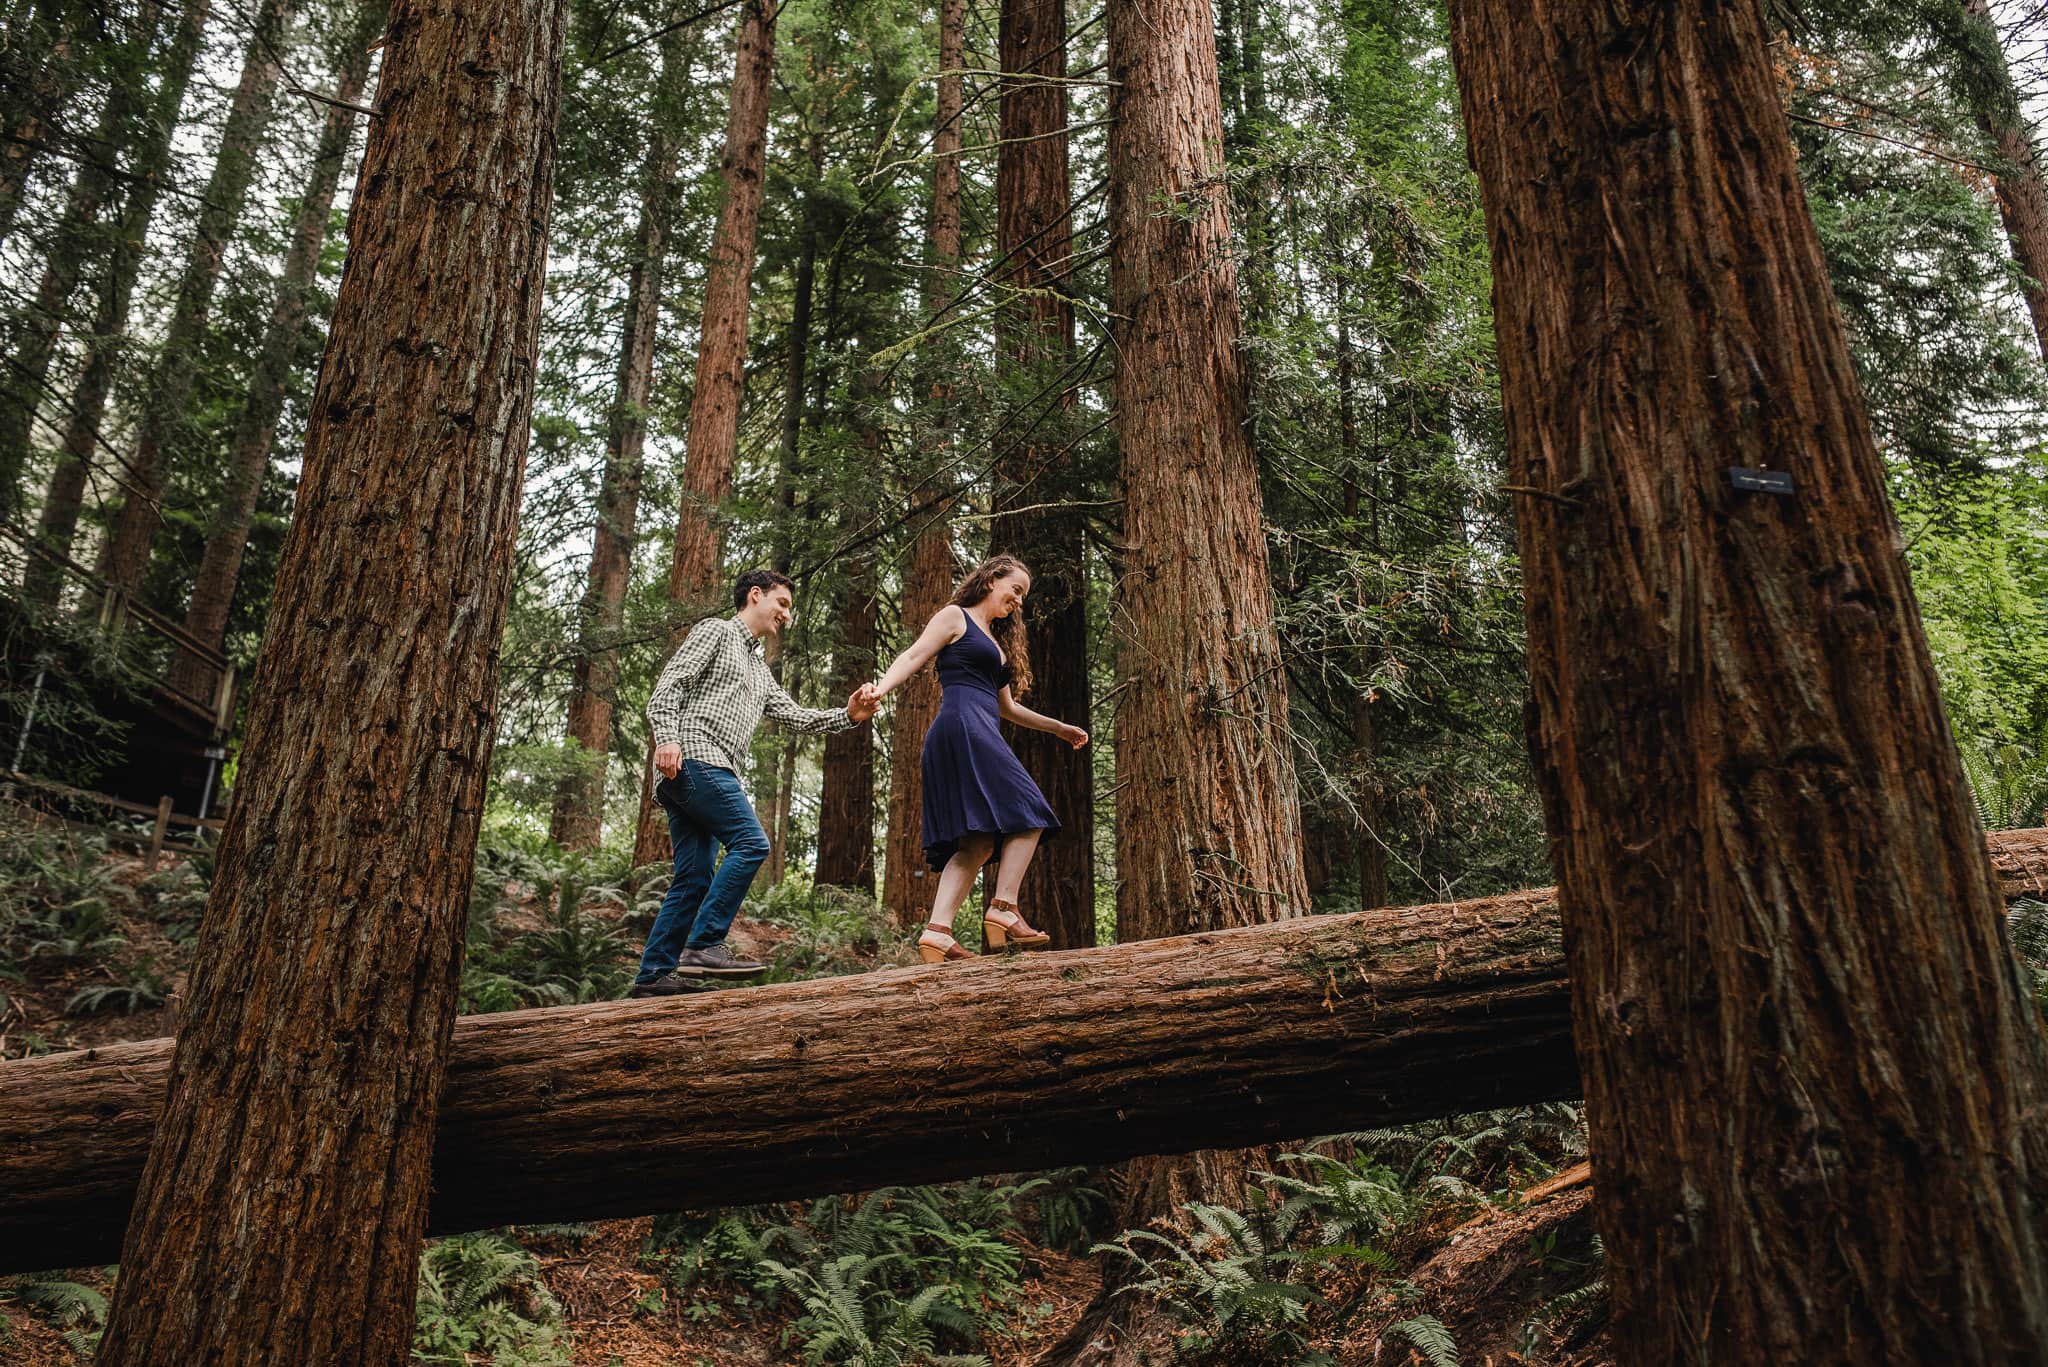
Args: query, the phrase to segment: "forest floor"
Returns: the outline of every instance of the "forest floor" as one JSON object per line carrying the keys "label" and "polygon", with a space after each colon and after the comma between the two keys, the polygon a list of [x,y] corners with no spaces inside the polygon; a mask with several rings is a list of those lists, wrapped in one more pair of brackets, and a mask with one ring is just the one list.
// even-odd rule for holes
{"label": "forest floor", "polygon": [[[939,1352],[980,1354],[994,1367],[1025,1367],[1076,1323],[1101,1285],[1093,1244],[1110,1239],[1106,1174],[1072,1170],[715,1213],[508,1230],[435,1242],[423,1262],[419,1361],[531,1367],[725,1367],[806,1362],[919,1363]],[[1159,1360],[1194,1364],[1435,1363],[1604,1367],[1604,1295],[1575,1110],[1553,1106],[1326,1141],[1262,1189],[1246,1212],[1186,1210],[1165,1244],[1133,1243],[1151,1262],[1147,1286],[1187,1327]],[[23,832],[18,813],[0,811],[0,1058],[168,1035],[193,956],[209,870],[203,861],[168,860],[160,871],[70,832]],[[464,1009],[487,1010],[616,995],[659,892],[658,880],[551,862],[531,851],[485,851],[471,921]],[[771,980],[855,972],[906,961],[909,951],[866,902],[788,885],[759,897],[735,926],[734,944],[771,962]],[[58,1367],[88,1361],[113,1269],[87,1269],[0,1281],[0,1365]]]}

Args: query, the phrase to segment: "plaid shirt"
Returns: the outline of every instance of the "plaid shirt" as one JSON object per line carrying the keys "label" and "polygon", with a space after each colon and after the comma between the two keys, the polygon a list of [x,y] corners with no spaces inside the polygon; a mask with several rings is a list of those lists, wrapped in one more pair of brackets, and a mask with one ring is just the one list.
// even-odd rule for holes
{"label": "plaid shirt", "polygon": [[660,674],[646,707],[656,744],[678,743],[684,758],[742,773],[753,734],[764,714],[779,725],[802,733],[833,733],[858,725],[843,709],[808,709],[796,703],[772,676],[758,642],[737,616],[707,619],[697,624]]}

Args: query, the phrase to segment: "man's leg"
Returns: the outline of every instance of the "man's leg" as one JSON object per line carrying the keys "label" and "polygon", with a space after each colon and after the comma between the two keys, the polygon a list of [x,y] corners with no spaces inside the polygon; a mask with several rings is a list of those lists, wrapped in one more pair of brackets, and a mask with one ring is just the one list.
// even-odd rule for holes
{"label": "man's leg", "polygon": [[[712,882],[718,838],[679,807],[665,804],[674,855],[672,881],[664,897],[636,975],[636,986],[651,983],[675,968]],[[664,781],[672,800],[685,781],[681,775],[675,780]]]}
{"label": "man's leg", "polygon": [[707,767],[695,772],[687,801],[687,814],[701,828],[713,834],[727,851],[710,883],[688,937],[680,969],[687,974],[694,968],[736,973],[759,972],[757,965],[735,965],[724,969],[715,964],[693,963],[699,952],[721,946],[758,869],[769,852],[769,843],[756,815],[731,771]]}

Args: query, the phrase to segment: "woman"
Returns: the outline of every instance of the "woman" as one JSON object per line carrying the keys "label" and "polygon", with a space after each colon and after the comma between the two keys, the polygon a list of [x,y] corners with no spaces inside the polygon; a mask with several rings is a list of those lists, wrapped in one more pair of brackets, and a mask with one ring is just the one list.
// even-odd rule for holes
{"label": "woman", "polygon": [[920,957],[928,963],[973,956],[952,935],[952,922],[976,875],[993,853],[998,861],[997,889],[982,922],[985,940],[993,947],[1043,948],[1051,938],[1028,923],[1015,902],[1040,837],[1060,826],[1041,792],[1002,737],[997,720],[1053,734],[1078,749],[1090,739],[1086,730],[1036,713],[1015,700],[1030,687],[1031,677],[1021,609],[1032,585],[1028,569],[1014,556],[998,555],[974,568],[920,636],[869,689],[869,700],[880,700],[935,658],[942,687],[941,709],[925,736],[922,758],[924,847],[931,867],[941,872],[930,921],[917,941]]}

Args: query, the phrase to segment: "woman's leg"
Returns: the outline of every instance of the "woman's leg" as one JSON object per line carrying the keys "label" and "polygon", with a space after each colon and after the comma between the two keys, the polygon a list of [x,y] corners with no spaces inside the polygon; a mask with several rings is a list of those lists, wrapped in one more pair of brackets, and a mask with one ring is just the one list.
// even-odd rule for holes
{"label": "woman's leg", "polygon": [[949,929],[960,906],[966,898],[975,878],[994,850],[994,837],[970,835],[963,838],[941,873],[930,918],[931,925]]}
{"label": "woman's leg", "polygon": [[1038,828],[1009,837],[1001,846],[994,899],[1016,907],[1022,882],[1043,832]]}

